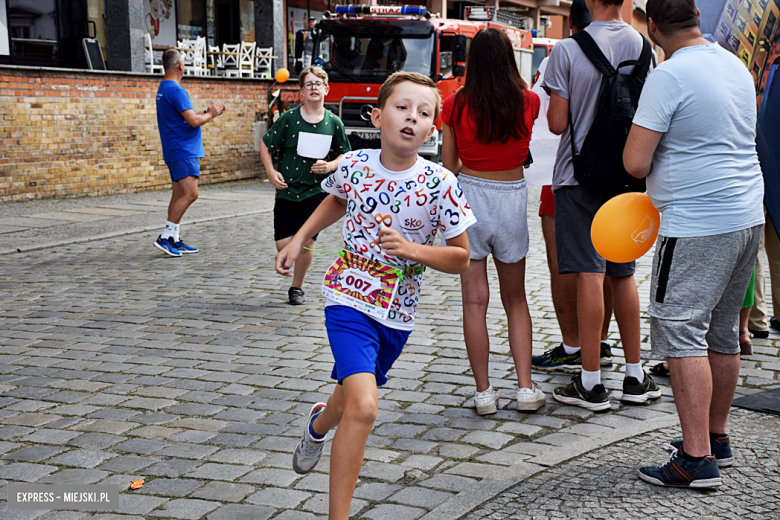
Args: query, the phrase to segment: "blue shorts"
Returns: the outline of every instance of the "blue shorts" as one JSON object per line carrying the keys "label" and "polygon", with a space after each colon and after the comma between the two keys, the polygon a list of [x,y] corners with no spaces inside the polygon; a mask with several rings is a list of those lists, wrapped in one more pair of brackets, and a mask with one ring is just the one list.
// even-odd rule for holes
{"label": "blue shorts", "polygon": [[167,164],[170,174],[172,182],[176,182],[186,177],[190,176],[199,177],[200,173],[200,166],[198,158],[190,158],[171,162]]}
{"label": "blue shorts", "polygon": [[374,373],[378,387],[384,385],[388,380],[386,374],[400,355],[411,332],[394,329],[381,324],[353,308],[341,305],[332,305],[325,308],[326,328],[335,363],[331,377],[340,383],[348,376],[359,373]]}

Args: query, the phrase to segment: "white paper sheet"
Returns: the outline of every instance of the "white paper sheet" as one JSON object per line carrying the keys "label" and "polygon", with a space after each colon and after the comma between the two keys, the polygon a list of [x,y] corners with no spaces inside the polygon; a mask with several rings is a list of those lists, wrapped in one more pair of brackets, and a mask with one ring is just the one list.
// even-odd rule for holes
{"label": "white paper sheet", "polygon": [[539,79],[534,85],[531,90],[540,97],[540,114],[534,124],[530,146],[530,150],[534,161],[530,168],[524,170],[524,175],[528,185],[536,186],[552,184],[553,173],[560,137],[550,132],[547,119],[547,113],[550,101],[550,97],[541,87],[546,69],[548,58],[545,58],[539,66]]}
{"label": "white paper sheet", "polygon": [[314,159],[324,159],[327,155],[330,149],[332,140],[332,135],[319,134],[304,132],[300,132],[298,137],[297,152],[299,156]]}

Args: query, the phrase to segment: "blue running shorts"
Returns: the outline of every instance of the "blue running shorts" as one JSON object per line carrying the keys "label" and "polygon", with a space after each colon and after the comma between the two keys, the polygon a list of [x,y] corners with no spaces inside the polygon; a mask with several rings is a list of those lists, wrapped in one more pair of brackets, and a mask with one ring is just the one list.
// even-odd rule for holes
{"label": "blue running shorts", "polygon": [[186,177],[191,176],[198,178],[200,174],[200,166],[198,158],[190,158],[171,162],[167,164],[170,174],[172,182],[176,182]]}
{"label": "blue running shorts", "polygon": [[401,353],[411,332],[394,329],[379,323],[355,309],[342,305],[330,305],[325,308],[326,328],[335,363],[331,377],[340,383],[348,376],[359,373],[374,373],[378,387],[387,383],[387,373]]}

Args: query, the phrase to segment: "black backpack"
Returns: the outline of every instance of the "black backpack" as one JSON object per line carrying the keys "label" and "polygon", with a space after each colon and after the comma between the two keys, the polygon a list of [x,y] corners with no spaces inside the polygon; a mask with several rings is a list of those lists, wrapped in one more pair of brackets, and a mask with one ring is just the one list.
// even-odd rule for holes
{"label": "black backpack", "polygon": [[[643,48],[638,60],[632,60],[621,62],[616,70],[602,52],[588,31],[581,31],[571,36],[580,46],[584,53],[603,76],[598,98],[596,116],[589,130],[579,154],[575,153],[575,138],[571,112],[569,112],[569,125],[571,129],[571,142],[575,180],[590,192],[605,196],[613,196],[628,192],[642,192],[646,190],[645,179],[637,179],[628,174],[623,165],[623,152],[650,65],[652,57],[651,45],[647,39],[643,37]],[[618,70],[629,65],[635,65],[632,74],[620,74]]]}

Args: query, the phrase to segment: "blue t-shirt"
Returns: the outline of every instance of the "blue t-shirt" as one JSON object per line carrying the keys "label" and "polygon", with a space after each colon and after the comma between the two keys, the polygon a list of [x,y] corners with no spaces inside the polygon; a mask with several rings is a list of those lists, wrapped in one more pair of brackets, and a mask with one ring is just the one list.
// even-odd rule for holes
{"label": "blue t-shirt", "polygon": [[647,191],[654,205],[662,214],[660,235],[670,237],[708,236],[732,232],[764,223],[763,208],[764,185],[755,146],[756,109],[754,84],[750,73],[739,59],[716,44],[682,48],[651,72],[644,86],[633,123],[649,130],[664,133],[655,152],[651,172],[647,179]]}
{"label": "blue t-shirt", "polygon": [[186,110],[194,109],[186,90],[175,81],[167,80],[161,82],[156,95],[157,119],[163,151],[163,156],[165,164],[184,159],[205,157],[202,141],[200,127],[192,128],[180,113]]}

